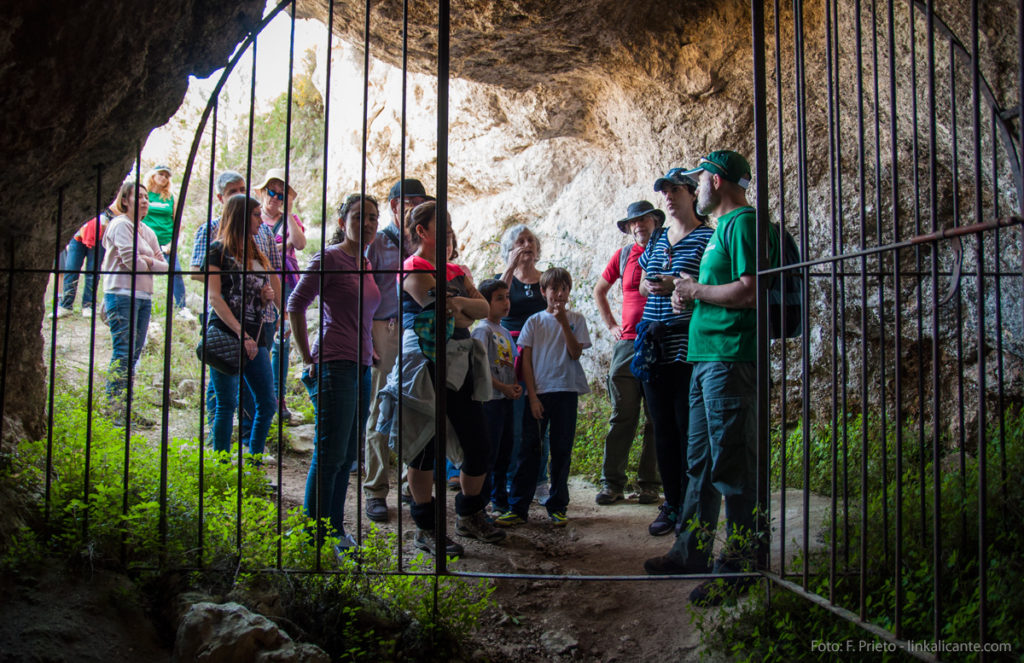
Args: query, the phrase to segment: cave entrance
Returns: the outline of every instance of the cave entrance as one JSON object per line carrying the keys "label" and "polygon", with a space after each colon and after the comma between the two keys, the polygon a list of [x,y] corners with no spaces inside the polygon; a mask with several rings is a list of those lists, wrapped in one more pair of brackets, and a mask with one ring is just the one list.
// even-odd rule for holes
{"label": "cave entrance", "polygon": [[[978,643],[1001,641],[990,592],[1000,584],[993,565],[1009,556],[998,520],[1020,507],[1015,486],[1024,331],[1020,213],[1020,98],[1004,100],[1023,74],[999,68],[998,53],[981,53],[977,1],[969,18],[951,27],[929,3],[826,1],[805,10],[751,2],[754,200],[759,245],[766,245],[771,222],[793,234],[800,260],[774,267],[760,252],[757,279],[757,495],[772,543],[763,549],[755,576],[863,627],[887,643],[927,659],[914,642],[948,640],[948,627],[972,607],[950,587],[977,587],[975,611],[967,621]],[[274,464],[254,462],[237,442],[231,445],[230,476],[211,464],[207,392],[210,371],[194,355],[203,325],[177,322],[173,288],[164,282],[147,345],[159,349],[126,366],[126,421],[141,398],[155,399],[156,430],[140,439],[92,418],[101,385],[91,369],[100,362],[95,319],[91,322],[84,413],[60,403],[58,321],[50,331],[50,432],[47,463],[67,440],[54,437],[55,421],[80,415],[85,434],[82,500],[96,502],[94,444],[118,435],[120,455],[123,485],[105,495],[125,517],[138,517],[140,503],[156,514],[152,536],[178,567],[201,568],[233,558],[293,571],[289,539],[305,476],[285,459],[292,434],[282,425],[270,430]],[[238,170],[253,191],[275,166],[284,192],[305,179],[313,202],[304,204],[313,221],[302,229],[311,245],[327,246],[336,220],[333,203],[345,194],[385,192],[393,180],[426,179],[440,209],[449,203],[450,77],[448,3],[439,4],[435,88],[407,81],[414,73],[401,68],[399,124],[388,131],[399,168],[369,179],[368,125],[380,121],[369,102],[370,38],[358,49],[364,81],[350,91],[362,109],[345,139],[358,138],[360,174],[337,184],[331,160],[331,28],[322,80],[294,75],[302,60],[290,47],[287,102],[267,116],[282,124],[283,159],[265,160],[253,101],[242,125],[249,138],[228,164],[219,148],[219,92],[260,41],[260,29],[292,5],[283,1],[238,49],[202,112],[176,197],[181,201],[201,199],[200,223],[220,215],[217,180],[224,170]],[[498,564],[459,568],[440,556],[428,565],[412,562],[409,514],[394,498],[402,486],[400,463],[389,473],[395,540],[381,549],[392,557],[385,572],[540,580],[636,580],[636,573],[549,573],[539,564],[522,573]],[[798,275],[802,334],[787,340],[769,339],[772,281],[785,274]],[[422,104],[436,115],[433,139],[433,171],[407,170],[406,102]],[[291,369],[277,363],[276,417],[305,396]],[[364,478],[357,470],[347,503],[357,543],[366,543]],[[178,205],[168,260],[195,274],[181,258],[199,248],[185,240],[182,205]],[[147,454],[155,454],[155,491],[142,500],[130,467]],[[331,268],[321,265],[317,279],[335,276],[406,275],[405,269]],[[435,328],[421,339],[443,357],[451,341]],[[273,506],[257,512],[249,502],[266,485],[273,485]],[[269,519],[271,538],[255,541],[243,523]],[[297,113],[306,113],[322,134],[293,135]],[[438,500],[435,537],[450,529],[453,512]],[[317,548],[303,569],[329,573],[333,563]],[[186,461],[198,482],[180,494],[174,480]],[[312,338],[324,329],[324,308],[314,304],[308,320]],[[358,318],[368,305],[367,291],[359,286],[352,302]],[[447,253],[439,246],[433,277],[446,278]],[[234,506],[208,498],[215,488],[235,495]],[[199,309],[208,310],[210,280],[202,279]],[[433,384],[444,383],[448,367],[435,361]],[[433,417],[434,436],[446,435],[445,417]],[[283,262],[275,276],[283,282],[297,275]],[[120,554],[131,559],[133,533],[127,532]],[[319,95],[292,86],[296,79],[326,91]],[[389,222],[386,198],[378,199],[381,226]],[[138,313],[130,310],[127,337],[133,340]],[[369,397],[350,384],[359,411]],[[437,393],[433,413],[445,411],[446,393]],[[448,292],[438,288],[435,307],[446,307]],[[445,477],[438,472],[434,490],[446,495]],[[361,425],[358,462],[367,461]],[[449,223],[442,215],[434,222],[439,236]],[[1011,33],[1007,49],[1015,54],[1021,47]],[[444,451],[436,447],[435,466],[445,465]],[[198,514],[198,525],[181,517],[182,511]],[[285,194],[284,220],[295,210]],[[273,341],[286,356],[284,333]],[[295,230],[283,223],[282,242]],[[232,383],[241,401],[246,387]],[[364,348],[361,326],[354,345]]]}

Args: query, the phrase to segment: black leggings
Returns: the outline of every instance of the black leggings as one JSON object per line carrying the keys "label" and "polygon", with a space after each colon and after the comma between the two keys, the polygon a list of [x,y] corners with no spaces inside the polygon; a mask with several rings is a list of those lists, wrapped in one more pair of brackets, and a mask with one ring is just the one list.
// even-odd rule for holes
{"label": "black leggings", "polygon": [[651,381],[642,383],[652,423],[658,467],[661,476],[666,503],[678,510],[686,493],[687,479],[687,452],[689,413],[689,392],[692,363],[674,362],[667,364],[657,364],[652,371]]}
{"label": "black leggings", "polygon": [[[464,383],[458,390],[446,389],[446,411],[448,420],[458,436],[464,457],[461,470],[470,476],[479,476],[490,472],[490,444],[487,425],[482,402],[472,399],[473,385],[472,367],[467,373]],[[409,467],[424,471],[434,470],[436,438],[432,438],[420,453],[408,463]],[[427,368],[433,380],[434,365],[428,362]]]}

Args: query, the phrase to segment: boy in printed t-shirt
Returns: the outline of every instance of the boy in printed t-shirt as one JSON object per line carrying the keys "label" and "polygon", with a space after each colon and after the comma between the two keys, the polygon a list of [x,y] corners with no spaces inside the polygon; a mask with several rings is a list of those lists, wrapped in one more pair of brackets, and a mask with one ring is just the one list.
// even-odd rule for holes
{"label": "boy in printed t-shirt", "polygon": [[571,453],[575,435],[578,395],[590,392],[579,358],[584,350],[592,345],[584,316],[567,308],[572,282],[569,272],[560,268],[550,268],[542,274],[539,285],[548,307],[527,319],[518,339],[524,378],[529,400],[523,416],[523,434],[518,468],[512,481],[512,493],[509,500],[510,510],[496,520],[497,525],[509,527],[526,522],[529,506],[534,496],[543,432],[549,430],[551,492],[545,505],[553,526],[560,527],[567,523],[566,509],[569,501],[567,485]]}
{"label": "boy in printed t-shirt", "polygon": [[487,279],[480,284],[478,290],[488,300],[490,308],[488,316],[477,325],[472,332],[472,337],[480,341],[486,348],[491,369],[491,380],[494,393],[492,399],[482,404],[489,429],[491,465],[493,469],[489,478],[491,485],[491,500],[494,512],[500,514],[508,511],[507,474],[513,443],[513,401],[521,397],[523,388],[517,383],[514,367],[514,361],[517,355],[516,345],[510,334],[500,323],[501,319],[509,314],[510,305],[508,285],[503,281],[496,279]]}

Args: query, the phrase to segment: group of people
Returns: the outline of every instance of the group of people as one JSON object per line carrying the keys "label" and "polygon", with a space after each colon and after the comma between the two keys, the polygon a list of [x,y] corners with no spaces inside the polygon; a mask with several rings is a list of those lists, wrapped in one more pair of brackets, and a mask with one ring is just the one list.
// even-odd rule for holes
{"label": "group of people", "polygon": [[[508,228],[501,241],[506,270],[477,284],[465,268],[448,261],[444,286],[435,282],[438,240],[451,261],[456,245],[446,212],[447,237],[437,238],[439,209],[417,179],[397,181],[388,194],[388,222],[378,230],[380,207],[373,197],[354,193],[340,206],[330,242],[300,271],[294,254],[305,246],[304,225],[288,207],[296,195],[279,169],[271,169],[250,198],[243,176],[229,170],[216,179],[216,192],[224,213],[197,228],[192,257],[193,278],[205,282],[210,304],[207,322],[241,339],[247,359],[239,376],[212,369],[208,396],[214,449],[227,452],[240,390],[251,418],[243,442],[258,461],[275,412],[287,412],[276,387],[287,373],[287,340],[292,333],[304,366],[301,378],[316,409],[316,447],[306,483],[305,509],[319,524],[316,537],[337,536],[339,556],[356,544],[344,527],[345,497],[362,430],[366,430],[364,499],[367,518],[381,523],[390,517],[387,501],[392,449],[404,466],[418,548],[458,556],[463,547],[448,537],[435,539],[435,461],[437,443],[458,470],[455,533],[490,543],[503,541],[506,528],[524,525],[539,486],[549,488],[540,500],[555,528],[567,524],[569,461],[575,433],[578,398],[590,390],[579,359],[591,341],[585,317],[568,307],[573,278],[562,268],[539,269],[540,241],[525,224]],[[612,409],[597,504],[610,505],[625,499],[626,461],[643,407],[647,414],[637,484],[640,503],[663,501],[649,529],[651,535],[677,534],[669,553],[645,562],[648,574],[748,571],[757,551],[755,432],[755,216],[744,195],[751,176],[746,159],[732,151],[709,153],[694,170],[674,168],[654,183],[668,214],[646,201],[633,202],[616,226],[634,241],[612,255],[593,292],[603,321],[616,339],[608,380]],[[159,235],[144,221],[153,206],[148,188],[128,181],[108,211],[84,225],[68,247],[75,260],[102,239],[106,312],[113,339],[111,396],[124,389],[126,365],[138,360],[149,317],[153,273],[171,269]],[[444,360],[447,440],[435,440],[435,363]],[[725,497],[729,541],[717,560],[711,554],[721,496]],[[319,297],[322,325],[310,344],[306,313]],[[622,315],[613,314],[607,296],[616,280],[622,280]],[[778,261],[778,237],[770,232],[769,256]],[[703,584],[691,599],[708,601],[709,589]],[[445,339],[440,357],[435,341],[438,326]]]}
{"label": "group of people", "polygon": [[[689,596],[698,606],[718,603],[731,591],[743,591],[752,580],[740,574],[752,571],[764,536],[764,513],[758,513],[756,459],[756,214],[745,197],[752,171],[743,156],[733,151],[714,151],[689,170],[674,168],[654,182],[654,190],[662,194],[669,219],[645,200],[630,205],[627,217],[618,221],[620,231],[631,234],[635,242],[613,255],[593,292],[603,319],[617,339],[608,380],[613,409],[605,449],[601,489],[595,500],[604,506],[624,499],[626,460],[644,405],[651,430],[644,432],[638,480],[640,502],[657,501],[653,465],[657,467],[665,498],[648,530],[652,535],[676,534],[669,553],[645,561],[645,572],[658,575],[715,573],[723,578],[702,583]],[[606,298],[612,284],[623,279],[622,321],[616,319]],[[716,558],[713,549],[722,497],[725,501],[727,541]],[[770,227],[767,253],[771,264],[779,264],[779,232]],[[650,463],[650,438],[657,463]]]}

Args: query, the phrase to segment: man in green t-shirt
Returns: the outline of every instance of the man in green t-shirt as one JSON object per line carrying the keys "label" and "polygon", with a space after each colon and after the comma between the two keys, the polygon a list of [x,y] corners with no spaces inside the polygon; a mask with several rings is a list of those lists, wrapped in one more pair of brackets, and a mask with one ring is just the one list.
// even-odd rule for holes
{"label": "man in green t-shirt", "polygon": [[[699,175],[696,210],[717,220],[716,229],[703,254],[697,281],[683,275],[677,282],[672,304],[678,308],[694,306],[689,329],[688,361],[693,364],[689,401],[690,409],[687,461],[688,486],[679,520],[684,527],[667,555],[646,560],[644,569],[650,574],[707,573],[735,573],[753,570],[756,548],[750,535],[755,531],[756,484],[756,216],[745,195],[752,175],[746,158],[733,151],[715,151],[704,158],[688,175]],[[712,565],[713,540],[724,495],[729,543]],[[725,597],[710,580],[690,592],[691,603],[713,606]],[[724,578],[725,584],[735,592],[748,587],[750,579]],[[779,255],[777,235],[770,243],[769,254]],[[691,519],[698,527],[688,527]]]}

